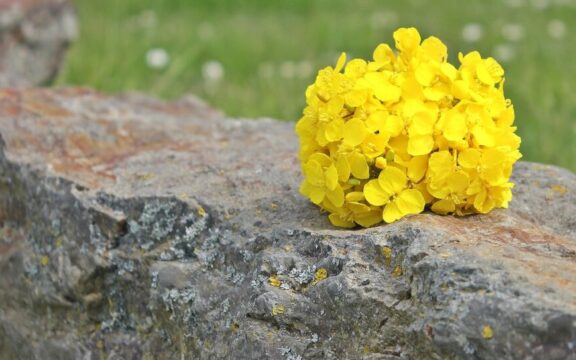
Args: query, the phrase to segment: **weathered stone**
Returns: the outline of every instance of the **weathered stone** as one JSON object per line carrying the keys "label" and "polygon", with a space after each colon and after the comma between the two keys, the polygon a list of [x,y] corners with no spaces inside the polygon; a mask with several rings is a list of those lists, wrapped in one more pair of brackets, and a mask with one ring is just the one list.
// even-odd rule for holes
{"label": "weathered stone", "polygon": [[[342,230],[331,227],[322,213],[298,194],[300,175],[293,125],[266,120],[231,120],[189,98],[170,104],[138,96],[112,97],[81,89],[2,91],[0,95],[0,131],[3,141],[0,159],[0,217],[3,224],[0,248],[0,358],[21,359],[117,359],[273,358],[278,359],[455,359],[576,359],[576,175],[552,166],[520,162],[514,170],[514,199],[509,209],[462,218],[424,213],[388,225],[362,230]],[[326,279],[316,276],[319,269],[327,269]]]}
{"label": "weathered stone", "polygon": [[74,9],[69,0],[0,0],[0,86],[20,86],[39,85],[47,83],[54,79],[63,62],[65,53],[69,45],[75,38],[77,34],[76,17]]}

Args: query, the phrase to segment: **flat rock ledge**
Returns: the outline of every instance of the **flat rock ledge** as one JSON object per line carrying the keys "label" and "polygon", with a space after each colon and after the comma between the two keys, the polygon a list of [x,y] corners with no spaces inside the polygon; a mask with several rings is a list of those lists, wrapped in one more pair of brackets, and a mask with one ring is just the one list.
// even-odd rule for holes
{"label": "flat rock ledge", "polygon": [[[576,359],[576,175],[556,167],[524,162],[516,164],[514,198],[509,209],[462,218],[424,213],[387,225],[361,230],[334,229],[320,211],[298,194],[300,174],[294,125],[265,119],[251,120],[229,119],[192,97],[168,103],[136,95],[111,97],[85,89],[31,90],[0,90],[0,274],[0,359],[506,359]],[[319,269],[326,269],[327,278],[315,276]]]}

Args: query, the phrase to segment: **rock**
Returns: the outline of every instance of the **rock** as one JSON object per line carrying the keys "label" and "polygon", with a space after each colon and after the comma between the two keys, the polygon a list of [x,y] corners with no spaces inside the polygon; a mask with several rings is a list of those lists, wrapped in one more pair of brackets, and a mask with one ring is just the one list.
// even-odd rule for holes
{"label": "rock", "polygon": [[300,175],[293,124],[270,121],[229,119],[191,98],[168,103],[136,95],[112,97],[84,89],[6,90],[0,91],[0,133],[3,139],[0,160],[0,274],[0,359],[194,359],[198,358],[349,359],[576,359],[576,175],[556,167],[524,162],[516,164],[514,198],[509,209],[462,218],[425,213],[390,224],[363,230],[334,229],[319,210],[298,194]]}
{"label": "rock", "polygon": [[63,62],[67,48],[77,35],[76,17],[74,9],[69,0],[0,0],[0,86],[22,86],[39,85],[48,83],[54,79]]}

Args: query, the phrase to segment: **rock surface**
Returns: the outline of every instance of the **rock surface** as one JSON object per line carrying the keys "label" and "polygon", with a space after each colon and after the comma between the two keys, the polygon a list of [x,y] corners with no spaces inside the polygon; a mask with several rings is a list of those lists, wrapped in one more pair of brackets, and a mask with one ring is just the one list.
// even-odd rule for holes
{"label": "rock surface", "polygon": [[[0,164],[0,358],[13,359],[361,359],[576,359],[576,175],[557,167],[521,162],[514,168],[515,196],[510,208],[486,215],[460,218],[423,213],[392,224],[364,230],[341,230],[331,227],[324,214],[297,193],[300,178],[293,124],[270,121],[228,119],[191,98],[167,104],[141,96],[110,97],[84,89],[0,91],[0,133],[2,137]],[[326,269],[327,278],[318,275],[318,269]]]}
{"label": "rock surface", "polygon": [[77,35],[76,18],[75,12],[69,0],[0,0],[0,86],[25,86],[45,84],[53,80],[63,62],[65,53],[69,45]]}

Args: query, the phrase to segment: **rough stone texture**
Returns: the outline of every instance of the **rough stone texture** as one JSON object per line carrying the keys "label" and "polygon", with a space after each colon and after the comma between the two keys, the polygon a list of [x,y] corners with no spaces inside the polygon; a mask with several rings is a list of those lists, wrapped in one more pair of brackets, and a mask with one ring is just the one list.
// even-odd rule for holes
{"label": "rough stone texture", "polygon": [[[488,215],[457,218],[424,213],[392,224],[364,230],[341,230],[331,227],[319,210],[298,195],[299,169],[293,124],[270,121],[228,119],[191,98],[168,104],[140,96],[109,97],[84,89],[0,91],[0,133],[3,139],[0,157],[0,274],[0,359],[260,359],[576,359],[576,175],[556,167],[521,162],[515,167],[515,198],[508,210],[497,210]],[[314,272],[322,267],[328,271],[328,278],[314,282]],[[271,274],[281,282],[278,288],[269,283]]]}
{"label": "rough stone texture", "polygon": [[69,0],[0,0],[0,86],[24,86],[45,84],[53,80],[63,62],[65,53],[70,43],[77,36],[76,17],[75,12]]}

